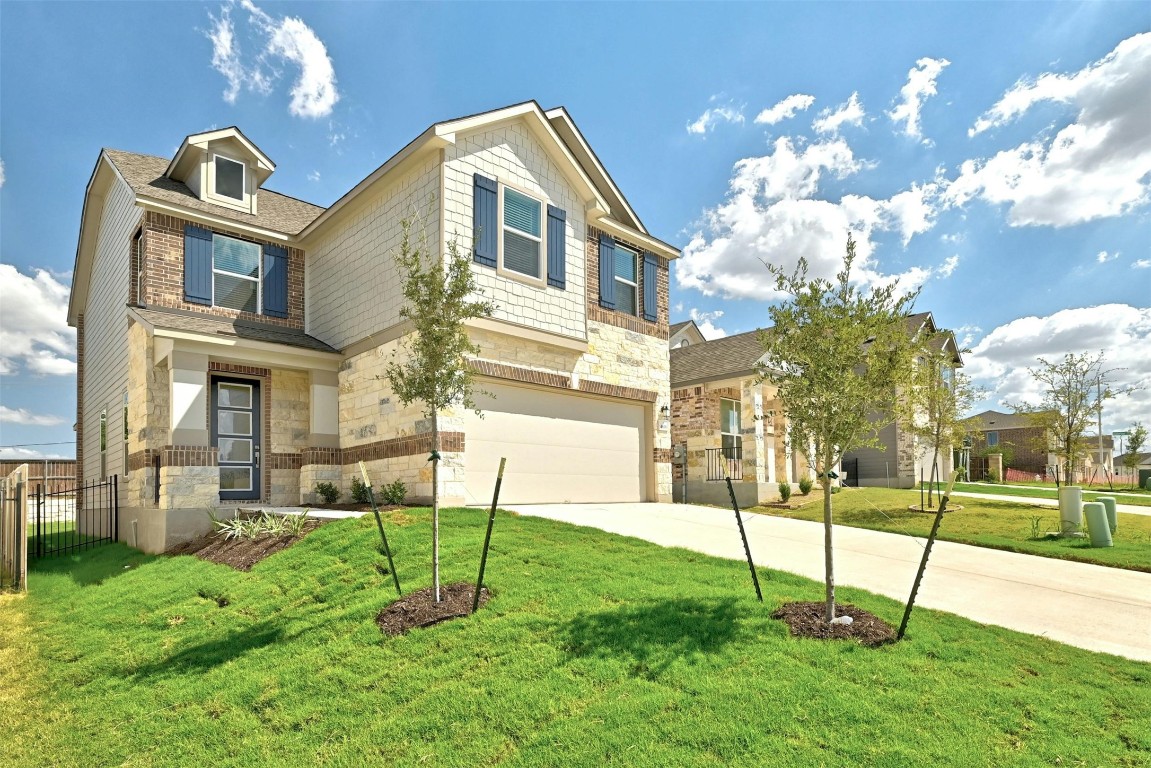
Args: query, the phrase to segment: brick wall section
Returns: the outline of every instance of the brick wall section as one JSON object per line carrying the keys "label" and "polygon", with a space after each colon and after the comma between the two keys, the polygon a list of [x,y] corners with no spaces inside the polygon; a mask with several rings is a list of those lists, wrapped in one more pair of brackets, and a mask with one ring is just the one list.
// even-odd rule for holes
{"label": "brick wall section", "polygon": [[[742,401],[739,388],[732,387],[709,390],[701,386],[673,390],[671,401],[671,439],[673,444],[687,443],[688,480],[704,480],[706,473],[706,449],[721,447],[720,417],[720,398]],[[677,464],[673,466],[673,481],[682,481],[685,465]]]}
{"label": "brick wall section", "polygon": [[[469,368],[477,374],[514,381],[544,386],[571,391],[571,380],[568,376],[482,360],[469,360]],[[649,402],[657,402],[658,392],[588,380],[580,380],[577,391],[610,397]]]}
{"label": "brick wall section", "polygon": [[214,447],[200,446],[167,446],[160,451],[162,467],[213,467],[218,466],[218,449]]}
{"label": "brick wall section", "polygon": [[[288,318],[278,318],[219,307],[212,307],[186,302],[184,298],[184,229],[188,221],[177,217],[150,211],[143,218],[142,255],[136,267],[143,270],[143,296],[135,297],[142,305],[174,308],[225,317],[242,319],[299,329],[304,328],[304,252],[296,248],[288,247],[289,270],[288,275]],[[263,245],[268,242],[234,230],[208,227],[214,232]],[[134,287],[137,280],[131,279]]]}
{"label": "brick wall section", "polygon": [[1004,462],[1007,468],[1015,469],[1026,472],[1042,474],[1049,462],[1049,453],[1047,446],[1046,430],[1039,427],[992,430],[998,432],[998,446],[987,447],[985,433],[974,433],[972,443],[973,451],[978,453],[986,449],[990,452],[995,452],[1007,445],[1011,447],[1012,458],[1010,462]]}
{"label": "brick wall section", "polygon": [[657,322],[646,321],[642,318],[644,287],[642,261],[643,247],[621,238],[613,237],[618,242],[641,253],[637,292],[639,317],[616,311],[604,309],[599,304],[599,241],[601,230],[591,226],[587,228],[586,250],[586,296],[588,320],[602,323],[666,340],[669,335],[669,260],[657,255]]}

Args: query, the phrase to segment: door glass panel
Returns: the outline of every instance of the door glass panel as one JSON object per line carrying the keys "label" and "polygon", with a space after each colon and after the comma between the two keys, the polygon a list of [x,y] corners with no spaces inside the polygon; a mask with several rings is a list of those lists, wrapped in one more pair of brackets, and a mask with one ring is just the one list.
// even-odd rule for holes
{"label": "door glass panel", "polygon": [[239,384],[223,383],[218,384],[218,403],[219,407],[252,408],[252,390],[251,386]]}
{"label": "door glass panel", "polygon": [[218,430],[221,435],[241,435],[250,436],[252,432],[252,416],[251,412],[219,410],[218,415]]}
{"label": "door glass panel", "polygon": [[222,463],[250,463],[252,459],[252,441],[248,439],[227,438],[221,437],[219,440],[219,461]]}
{"label": "door glass panel", "polygon": [[223,491],[236,491],[251,490],[252,484],[252,469],[249,467],[220,467],[220,489]]}

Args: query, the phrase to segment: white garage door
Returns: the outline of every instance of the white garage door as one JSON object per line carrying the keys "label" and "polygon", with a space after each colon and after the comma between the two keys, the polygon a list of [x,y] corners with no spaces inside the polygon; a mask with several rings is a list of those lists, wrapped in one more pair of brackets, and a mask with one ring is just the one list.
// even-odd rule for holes
{"label": "white garage door", "polygon": [[466,489],[469,504],[490,503],[500,456],[508,458],[500,496],[500,503],[627,502],[643,501],[646,470],[644,459],[644,410],[642,405],[620,403],[569,394],[484,382],[480,386],[496,397],[477,395],[476,400],[484,414],[482,419],[469,411],[465,428]]}

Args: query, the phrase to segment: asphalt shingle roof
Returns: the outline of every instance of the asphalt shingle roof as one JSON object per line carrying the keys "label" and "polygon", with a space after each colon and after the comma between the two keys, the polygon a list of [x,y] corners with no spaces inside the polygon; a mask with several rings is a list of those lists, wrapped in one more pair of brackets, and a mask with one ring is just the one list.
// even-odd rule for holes
{"label": "asphalt shingle roof", "polygon": [[170,159],[105,148],[106,154],[137,195],[142,195],[245,224],[294,235],[301,231],[326,209],[264,188],[258,191],[258,214],[254,215],[202,201],[183,183],[164,176]]}
{"label": "asphalt shingle roof", "polygon": [[1027,414],[1011,414],[989,410],[970,417],[974,431],[992,431],[1033,427],[1034,423]]}
{"label": "asphalt shingle roof", "polygon": [[764,349],[758,338],[760,331],[756,330],[688,346],[670,349],[670,383],[673,388],[692,381],[749,375],[754,372],[755,365],[764,354]]}
{"label": "asphalt shingle roof", "polygon": [[135,312],[146,322],[157,328],[213,335],[228,336],[327,352],[338,352],[334,348],[300,330],[255,323],[223,317],[174,310],[160,309],[134,308]]}

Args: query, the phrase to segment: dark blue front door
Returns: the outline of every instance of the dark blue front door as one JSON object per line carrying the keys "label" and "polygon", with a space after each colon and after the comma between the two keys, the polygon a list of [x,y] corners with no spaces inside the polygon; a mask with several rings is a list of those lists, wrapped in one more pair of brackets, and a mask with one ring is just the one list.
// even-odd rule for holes
{"label": "dark blue front door", "polygon": [[258,380],[214,378],[212,384],[211,411],[211,432],[213,445],[218,448],[220,492],[220,500],[259,500],[261,496],[261,426],[260,389]]}

